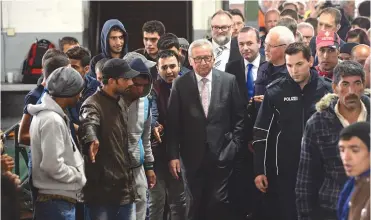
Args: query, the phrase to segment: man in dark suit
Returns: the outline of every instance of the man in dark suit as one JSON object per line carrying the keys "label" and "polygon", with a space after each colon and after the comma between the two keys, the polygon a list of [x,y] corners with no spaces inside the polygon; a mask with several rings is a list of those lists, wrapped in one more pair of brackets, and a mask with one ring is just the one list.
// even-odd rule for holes
{"label": "man in dark suit", "polygon": [[[258,30],[252,27],[243,27],[240,31],[237,37],[239,49],[241,55],[240,59],[226,63],[226,72],[233,74],[236,78],[241,96],[244,102],[248,107],[245,111],[245,121],[243,142],[245,147],[252,140],[252,133],[256,112],[252,101],[250,101],[254,95],[254,83],[257,77],[258,69],[261,63],[265,61],[265,57],[260,55],[259,50],[261,44]],[[231,200],[234,208],[243,216],[253,216],[254,211],[257,209],[258,192],[254,183],[253,158],[252,151],[249,151],[248,148],[242,148],[235,161],[233,172],[230,183]]]}
{"label": "man in dark suit", "polygon": [[170,96],[168,109],[167,132],[167,150],[170,161],[169,166],[170,171],[175,178],[179,178],[181,171],[185,187],[188,220],[226,220],[233,219],[229,201],[227,186],[235,156],[241,147],[244,122],[244,111],[245,107],[239,92],[235,76],[212,68],[215,60],[213,55],[212,44],[206,39],[195,40],[190,46],[189,53],[189,60],[194,70],[185,74],[174,82]]}
{"label": "man in dark suit", "polygon": [[221,71],[225,71],[226,63],[234,60],[238,60],[241,57],[238,49],[237,38],[232,38],[233,24],[232,15],[227,11],[219,10],[212,16],[211,21],[211,27],[212,33],[211,31],[212,38],[211,40],[213,49],[214,59],[215,57],[214,68],[215,68]]}

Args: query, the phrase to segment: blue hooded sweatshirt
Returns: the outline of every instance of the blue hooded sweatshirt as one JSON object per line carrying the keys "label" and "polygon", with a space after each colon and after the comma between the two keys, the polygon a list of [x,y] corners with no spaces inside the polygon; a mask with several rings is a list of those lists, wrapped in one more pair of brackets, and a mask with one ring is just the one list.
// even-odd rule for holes
{"label": "blue hooded sweatshirt", "polygon": [[90,70],[88,74],[88,76],[95,78],[96,78],[95,67],[96,63],[100,60],[104,58],[112,58],[110,51],[109,40],[109,36],[110,32],[113,27],[117,27],[121,29],[123,31],[124,35],[124,43],[122,53],[120,57],[122,58],[128,51],[128,35],[124,26],[119,20],[115,19],[109,19],[111,20],[107,20],[103,26],[101,33],[100,40],[101,38],[101,53],[95,56],[91,59],[90,66]]}

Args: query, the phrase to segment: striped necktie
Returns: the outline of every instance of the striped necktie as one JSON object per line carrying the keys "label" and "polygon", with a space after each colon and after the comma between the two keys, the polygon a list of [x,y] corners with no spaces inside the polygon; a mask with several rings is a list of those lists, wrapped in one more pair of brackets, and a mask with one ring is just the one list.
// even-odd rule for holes
{"label": "striped necktie", "polygon": [[215,61],[214,68],[218,68],[220,65],[222,61],[221,58],[222,60],[222,56],[221,56],[223,52],[226,48],[226,46],[221,46],[216,49],[217,51],[215,58]]}

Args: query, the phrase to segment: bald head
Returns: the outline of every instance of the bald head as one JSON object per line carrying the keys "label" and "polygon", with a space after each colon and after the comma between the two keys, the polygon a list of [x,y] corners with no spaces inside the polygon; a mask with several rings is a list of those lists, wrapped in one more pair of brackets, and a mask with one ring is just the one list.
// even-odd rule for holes
{"label": "bald head", "polygon": [[370,68],[371,56],[368,56],[365,62],[364,69],[365,74],[365,78],[366,88],[370,88]]}
{"label": "bald head", "polygon": [[351,54],[352,60],[357,62],[364,66],[365,62],[367,58],[370,54],[370,48],[369,46],[364,44],[361,44],[356,46],[352,49]]}

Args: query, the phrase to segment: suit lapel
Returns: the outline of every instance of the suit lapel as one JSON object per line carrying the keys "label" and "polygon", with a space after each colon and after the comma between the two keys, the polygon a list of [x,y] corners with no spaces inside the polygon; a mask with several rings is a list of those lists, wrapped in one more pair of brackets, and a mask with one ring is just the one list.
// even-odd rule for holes
{"label": "suit lapel", "polygon": [[211,95],[208,112],[208,116],[209,118],[212,114],[214,110],[216,103],[220,100],[217,100],[217,98],[220,93],[220,89],[221,84],[220,79],[220,73],[218,70],[214,69],[212,69],[212,80]]}
{"label": "suit lapel", "polygon": [[243,88],[241,92],[243,93],[242,95],[244,96],[246,100],[248,99],[247,95],[246,80],[247,82],[246,78],[246,74],[247,76],[246,71],[247,71],[245,66],[244,59],[245,58],[241,58],[240,61],[240,70],[242,71],[239,71],[240,75],[240,79],[238,80],[239,82],[241,87],[239,88]]}

